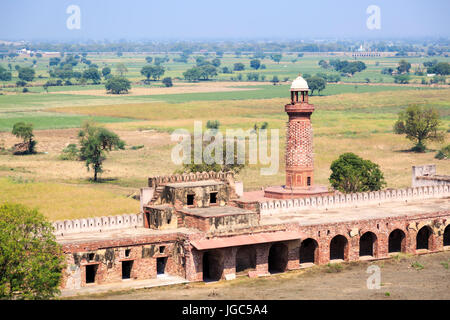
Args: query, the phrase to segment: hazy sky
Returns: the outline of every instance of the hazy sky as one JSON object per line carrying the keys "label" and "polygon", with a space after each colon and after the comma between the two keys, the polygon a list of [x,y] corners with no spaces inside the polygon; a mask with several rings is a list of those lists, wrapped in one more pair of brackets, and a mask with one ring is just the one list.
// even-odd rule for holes
{"label": "hazy sky", "polygon": [[[55,0],[0,0],[0,40],[41,39],[59,40],[118,39],[234,39],[244,38],[267,39],[301,39],[327,37],[345,38],[354,37],[396,38],[401,37],[428,37],[449,36],[450,24],[450,0],[409,1],[403,0],[314,0],[310,1],[298,0],[179,0]],[[365,11],[369,5],[377,5],[380,9],[381,30],[369,30],[365,24],[369,16]],[[80,9],[80,29],[69,30],[65,24],[70,15],[66,13],[68,5],[77,5]]]}

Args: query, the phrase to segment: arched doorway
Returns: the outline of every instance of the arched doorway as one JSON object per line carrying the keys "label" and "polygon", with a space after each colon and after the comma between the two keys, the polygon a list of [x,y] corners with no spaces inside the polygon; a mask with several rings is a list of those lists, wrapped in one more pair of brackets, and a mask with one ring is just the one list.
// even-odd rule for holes
{"label": "arched doorway", "polygon": [[221,279],[223,271],[223,254],[219,251],[208,251],[203,254],[202,265],[203,263],[203,281],[217,281]]}
{"label": "arched doorway", "polygon": [[341,235],[337,235],[331,240],[330,245],[330,260],[340,259],[345,260],[347,255],[348,245],[348,241],[345,237]]}
{"label": "arched doorway", "polygon": [[311,238],[306,238],[308,239],[303,240],[300,247],[300,264],[305,263],[316,263],[316,259],[318,251],[318,245],[317,241]]}
{"label": "arched doorway", "polygon": [[450,225],[449,225],[445,228],[443,238],[443,245],[446,246],[450,246]]}
{"label": "arched doorway", "polygon": [[431,227],[425,226],[418,231],[416,238],[416,250],[423,249],[429,250],[429,248],[431,237],[432,232],[430,228]]}
{"label": "arched doorway", "polygon": [[359,246],[359,256],[370,256],[374,257],[376,253],[376,243],[377,239],[376,235],[372,232],[366,232],[360,237]]}
{"label": "arched doorway", "polygon": [[286,268],[288,259],[288,250],[286,245],[282,243],[277,243],[272,245],[269,251],[268,264],[268,268],[270,273],[277,273],[284,272]]}
{"label": "arched doorway", "polygon": [[388,241],[388,253],[401,252],[405,252],[405,234],[402,230],[398,229],[395,229],[390,233]]}
{"label": "arched doorway", "polygon": [[236,272],[243,272],[243,271],[256,268],[256,248],[253,246],[241,246],[236,253]]}

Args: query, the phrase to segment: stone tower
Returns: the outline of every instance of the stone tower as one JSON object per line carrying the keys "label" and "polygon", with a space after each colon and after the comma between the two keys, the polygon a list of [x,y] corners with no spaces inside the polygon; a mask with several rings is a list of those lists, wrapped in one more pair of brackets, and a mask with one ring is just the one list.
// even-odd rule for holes
{"label": "stone tower", "polygon": [[285,105],[285,111],[288,115],[286,135],[286,151],[285,155],[286,171],[286,184],[283,186],[277,186],[269,187],[264,190],[264,196],[270,198],[276,198],[280,199],[305,197],[331,194],[325,186],[314,185],[313,137],[311,121],[311,116],[314,111],[314,106],[308,103],[308,94],[309,88],[307,83],[300,75],[292,83],[290,91],[291,97],[291,102]]}
{"label": "stone tower", "polygon": [[291,95],[291,103],[284,106],[289,117],[287,125],[286,138],[286,151],[285,155],[286,171],[286,188],[308,187],[313,185],[313,173],[314,169],[313,158],[313,136],[311,122],[311,115],[314,110],[314,106],[308,103],[308,92],[309,90],[307,82],[300,76],[293,81],[290,89]]}

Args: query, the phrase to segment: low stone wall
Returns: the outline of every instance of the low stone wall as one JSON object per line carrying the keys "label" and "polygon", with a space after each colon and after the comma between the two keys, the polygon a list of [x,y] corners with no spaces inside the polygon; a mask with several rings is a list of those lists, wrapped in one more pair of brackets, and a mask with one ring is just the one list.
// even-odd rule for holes
{"label": "low stone wall", "polygon": [[125,214],[121,215],[97,217],[76,219],[71,220],[55,221],[53,224],[55,230],[54,234],[59,235],[88,232],[98,232],[110,230],[139,227],[144,227],[143,213],[137,214]]}
{"label": "low stone wall", "polygon": [[440,185],[436,186],[429,186],[410,188],[357,193],[314,197],[294,199],[275,200],[259,203],[260,215],[266,215],[289,212],[296,212],[301,210],[318,209],[329,209],[358,206],[363,206],[373,204],[398,201],[416,200],[430,198],[440,198],[450,196],[450,185]]}

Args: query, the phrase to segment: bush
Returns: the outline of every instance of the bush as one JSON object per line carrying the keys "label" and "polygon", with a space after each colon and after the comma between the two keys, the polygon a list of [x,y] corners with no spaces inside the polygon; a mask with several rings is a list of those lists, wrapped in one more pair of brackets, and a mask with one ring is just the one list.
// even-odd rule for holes
{"label": "bush", "polygon": [[213,129],[217,130],[220,126],[220,122],[217,120],[208,120],[206,126],[209,129]]}
{"label": "bush", "polygon": [[79,150],[75,144],[70,144],[65,148],[63,149],[62,153],[59,157],[60,160],[71,160],[73,161],[80,160],[79,151]]}
{"label": "bush", "polygon": [[380,190],[385,184],[384,177],[378,165],[369,160],[365,160],[352,153],[345,153],[332,163],[330,168],[332,172],[329,179],[332,186],[339,191],[347,193],[373,191]]}
{"label": "bush", "polygon": [[171,77],[167,77],[163,79],[162,82],[166,87],[171,87],[173,86],[172,79]]}
{"label": "bush", "polygon": [[435,157],[436,159],[443,160],[449,160],[450,158],[450,144],[444,147],[440,150],[438,152]]}

